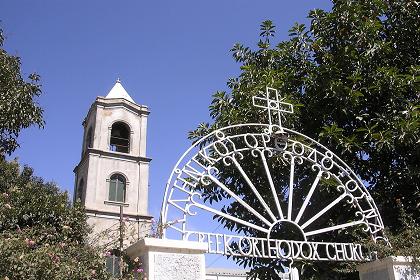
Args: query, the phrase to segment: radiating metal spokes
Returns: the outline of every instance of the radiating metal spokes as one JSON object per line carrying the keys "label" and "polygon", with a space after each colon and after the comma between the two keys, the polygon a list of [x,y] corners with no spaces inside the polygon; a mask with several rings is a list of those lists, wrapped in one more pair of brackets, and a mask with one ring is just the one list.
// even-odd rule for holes
{"label": "radiating metal spokes", "polygon": [[[161,213],[163,237],[167,237],[188,240],[192,238],[208,244],[208,252],[243,257],[287,259],[291,265],[294,260],[362,261],[369,260],[369,256],[364,256],[361,244],[335,242],[334,238],[340,241],[340,233],[347,237],[351,231],[364,232],[374,240],[386,239],[383,233],[384,226],[376,205],[361,181],[343,161],[322,145],[307,136],[283,127],[284,114],[293,113],[293,105],[280,97],[277,90],[267,87],[262,96],[253,96],[253,105],[262,109],[268,114],[268,124],[243,124],[226,127],[213,132],[203,138],[186,151],[176,164],[168,181]],[[217,226],[213,229],[208,228],[210,221],[218,221]]]}
{"label": "radiating metal spokes", "polygon": [[[202,211],[210,213],[224,225],[232,225],[231,230],[240,229],[249,235],[270,236],[273,226],[282,221],[293,223],[303,232],[305,239],[315,240],[323,235],[332,232],[337,233],[344,229],[360,227],[375,239],[383,238],[383,223],[373,200],[360,180],[346,164],[329,150],[312,139],[294,131],[282,127],[282,132],[288,136],[280,138],[268,129],[268,125],[254,124],[227,127],[214,132],[197,143],[186,152],[176,165],[167,184],[161,216],[162,223],[170,223],[165,230],[164,235],[170,231],[183,235],[201,225],[189,224],[190,218],[199,216]],[[335,217],[335,224],[331,224],[331,216]],[[272,109],[279,110],[280,106]],[[248,233],[245,228],[251,229]]]}

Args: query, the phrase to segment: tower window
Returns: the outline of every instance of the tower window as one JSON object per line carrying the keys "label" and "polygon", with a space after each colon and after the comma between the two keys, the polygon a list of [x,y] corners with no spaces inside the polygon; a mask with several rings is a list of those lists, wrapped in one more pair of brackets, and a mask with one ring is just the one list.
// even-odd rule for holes
{"label": "tower window", "polygon": [[129,127],[125,124],[121,122],[117,122],[112,125],[110,141],[110,150],[113,151],[124,153],[128,153],[129,152],[130,142],[130,131]]}
{"label": "tower window", "polygon": [[86,137],[85,147],[86,149],[88,148],[92,148],[93,146],[93,141],[92,130],[91,126],[88,130]]}
{"label": "tower window", "polygon": [[110,201],[121,202],[125,202],[126,182],[125,177],[120,174],[115,174],[111,176],[109,184],[109,195],[108,200]]}
{"label": "tower window", "polygon": [[85,180],[81,179],[78,185],[76,195],[77,200],[80,200],[83,204],[83,193],[84,181]]}

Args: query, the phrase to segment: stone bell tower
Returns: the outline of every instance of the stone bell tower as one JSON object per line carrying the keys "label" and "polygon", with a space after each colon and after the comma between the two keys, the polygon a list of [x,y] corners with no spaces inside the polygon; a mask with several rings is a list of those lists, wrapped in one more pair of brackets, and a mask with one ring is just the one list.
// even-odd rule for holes
{"label": "stone bell tower", "polygon": [[81,160],[74,170],[75,178],[74,199],[80,201],[85,206],[89,224],[93,227],[93,233],[89,237],[100,244],[112,243],[119,237],[120,217],[120,210],[123,212],[125,227],[124,240],[126,245],[134,242],[148,233],[152,216],[148,216],[148,187],[149,165],[151,159],[146,156],[147,119],[150,112],[146,106],[135,103],[118,80],[105,98],[98,96],[91,106],[83,122],[84,132]]}

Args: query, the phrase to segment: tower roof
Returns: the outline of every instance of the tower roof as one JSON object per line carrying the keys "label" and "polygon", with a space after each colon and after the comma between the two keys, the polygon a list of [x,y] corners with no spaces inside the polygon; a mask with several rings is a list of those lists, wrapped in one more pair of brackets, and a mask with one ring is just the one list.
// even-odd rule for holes
{"label": "tower roof", "polygon": [[117,79],[116,83],[106,96],[105,98],[109,99],[118,98],[122,98],[134,103],[135,103],[134,101],[127,92],[122,85],[119,79]]}

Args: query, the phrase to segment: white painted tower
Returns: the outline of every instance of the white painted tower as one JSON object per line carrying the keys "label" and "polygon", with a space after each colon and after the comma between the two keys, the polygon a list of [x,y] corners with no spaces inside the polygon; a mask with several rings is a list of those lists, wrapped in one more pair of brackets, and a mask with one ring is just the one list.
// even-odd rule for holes
{"label": "white painted tower", "polygon": [[88,222],[93,228],[92,238],[97,240],[99,244],[112,242],[118,237],[119,231],[120,206],[123,206],[124,220],[130,225],[125,231],[125,245],[130,244],[147,234],[150,227],[151,216],[148,215],[148,188],[149,166],[151,159],[146,156],[147,119],[150,112],[146,106],[135,103],[118,80],[105,98],[98,96],[91,106],[83,122],[84,132],[81,160],[74,170],[75,176],[75,186],[74,195],[75,201],[79,199],[85,207],[88,218]]}

